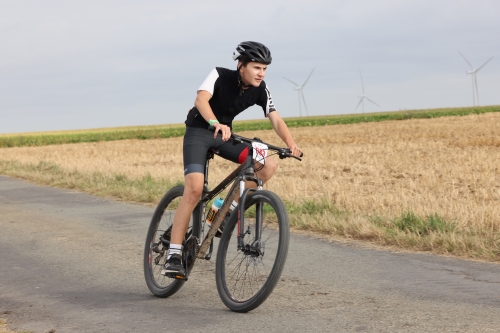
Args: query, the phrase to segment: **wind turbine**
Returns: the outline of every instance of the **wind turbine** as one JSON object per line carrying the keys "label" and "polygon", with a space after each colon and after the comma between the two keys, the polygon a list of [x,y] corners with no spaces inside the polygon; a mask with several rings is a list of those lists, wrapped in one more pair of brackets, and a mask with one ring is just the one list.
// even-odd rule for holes
{"label": "wind turbine", "polygon": [[360,104],[362,105],[362,110],[364,114],[364,99],[366,99],[376,105],[380,107],[379,105],[372,100],[368,98],[365,94],[363,79],[361,72],[360,70],[360,75],[362,86],[362,95],[357,97],[361,98],[360,99],[360,100],[356,107],[354,111],[356,111]]}
{"label": "wind turbine", "polygon": [[479,106],[479,101],[477,84],[476,73],[486,65],[493,57],[489,59],[481,66],[477,69],[475,69],[472,65],[465,57],[460,51],[458,51],[460,54],[465,60],[469,65],[471,67],[471,71],[467,71],[466,73],[472,75],[472,79],[473,99],[473,106]]}
{"label": "wind turbine", "polygon": [[305,108],[307,116],[308,114],[307,106],[306,104],[302,89],[304,87],[311,76],[314,70],[314,67],[313,69],[303,84],[300,86],[294,82],[287,78],[283,77],[284,79],[290,82],[295,85],[294,90],[298,90],[299,102],[299,112],[300,116],[302,116],[301,109],[301,100],[303,101]]}

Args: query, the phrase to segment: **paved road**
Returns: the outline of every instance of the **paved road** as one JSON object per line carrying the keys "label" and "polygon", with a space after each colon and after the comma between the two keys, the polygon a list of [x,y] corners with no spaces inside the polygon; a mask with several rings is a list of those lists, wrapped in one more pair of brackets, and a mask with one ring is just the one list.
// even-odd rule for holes
{"label": "paved road", "polygon": [[146,230],[153,211],[150,207],[118,202],[71,191],[39,186],[0,175],[0,317],[6,319],[13,329],[25,329],[35,332],[47,332],[53,329],[57,332],[233,332],[238,330],[242,332],[264,331],[269,332],[500,332],[500,265],[460,260],[430,255],[381,251],[344,243],[332,243],[299,235],[292,235],[289,255],[282,279],[271,296],[262,306],[247,314],[238,314],[227,310],[218,297],[215,285],[214,262],[197,261],[192,277],[177,294],[167,299],[158,299],[151,295],[144,282],[142,268],[142,251]]}

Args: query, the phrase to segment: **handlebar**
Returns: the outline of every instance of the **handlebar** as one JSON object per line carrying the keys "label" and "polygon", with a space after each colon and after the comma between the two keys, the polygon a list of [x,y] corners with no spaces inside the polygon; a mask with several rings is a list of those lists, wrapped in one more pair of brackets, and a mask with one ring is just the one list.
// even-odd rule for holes
{"label": "handlebar", "polygon": [[301,161],[301,157],[303,157],[302,151],[300,157],[293,156],[291,150],[287,148],[280,147],[274,146],[264,142],[259,138],[256,137],[252,139],[243,137],[235,134],[231,134],[231,139],[232,139],[234,143],[243,143],[251,146],[252,142],[258,142],[263,143],[270,149],[277,152],[278,157],[281,159],[288,158],[286,157],[291,157]]}
{"label": "handlebar", "polygon": [[[277,152],[278,158],[282,159],[290,157],[294,158],[300,161],[302,160],[301,157],[303,157],[303,153],[301,151],[300,157],[293,156],[291,150],[287,148],[279,147],[263,142],[261,139],[256,137],[252,139],[240,136],[233,133],[232,132],[230,138],[233,142],[233,144],[240,143],[242,143],[251,146],[253,142],[258,142],[263,143],[269,147],[267,148]],[[209,126],[208,130],[215,131],[215,127],[213,126]]]}

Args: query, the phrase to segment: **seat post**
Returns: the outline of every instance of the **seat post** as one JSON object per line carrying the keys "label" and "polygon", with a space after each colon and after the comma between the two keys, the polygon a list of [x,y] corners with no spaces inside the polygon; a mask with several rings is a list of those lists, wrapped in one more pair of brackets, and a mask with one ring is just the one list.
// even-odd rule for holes
{"label": "seat post", "polygon": [[205,193],[209,192],[208,185],[209,166],[210,160],[214,158],[214,151],[213,149],[209,149],[207,153],[205,165],[204,176],[204,189]]}

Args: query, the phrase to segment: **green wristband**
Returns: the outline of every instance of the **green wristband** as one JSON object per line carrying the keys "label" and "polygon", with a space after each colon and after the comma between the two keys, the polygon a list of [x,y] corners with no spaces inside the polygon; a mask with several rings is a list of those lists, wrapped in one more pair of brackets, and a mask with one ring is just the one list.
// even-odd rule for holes
{"label": "green wristband", "polygon": [[214,119],[210,119],[209,121],[209,125],[211,126],[215,123],[219,123],[219,121],[215,119],[214,121]]}

